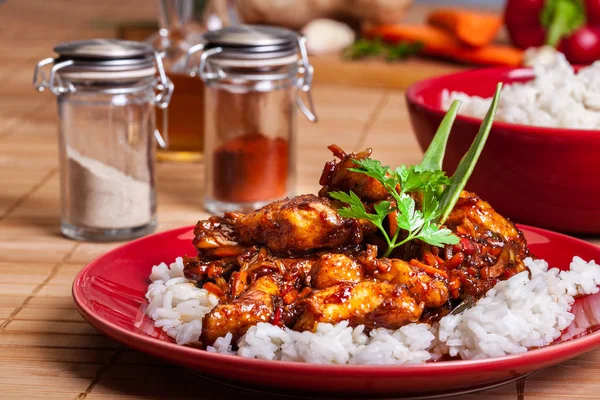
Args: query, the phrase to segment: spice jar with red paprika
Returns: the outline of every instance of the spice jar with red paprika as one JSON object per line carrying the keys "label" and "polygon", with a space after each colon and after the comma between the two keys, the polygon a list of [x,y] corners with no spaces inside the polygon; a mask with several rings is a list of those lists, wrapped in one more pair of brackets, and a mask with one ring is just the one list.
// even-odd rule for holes
{"label": "spice jar with red paprika", "polygon": [[563,53],[572,64],[588,64],[600,59],[600,0],[507,0],[505,12],[505,22],[511,40],[515,46],[523,49],[548,45],[556,48]]}
{"label": "spice jar with red paprika", "polygon": [[217,213],[236,211],[248,212],[271,202],[294,194],[295,176],[296,106],[300,109],[309,120],[315,122],[316,118],[310,93],[313,69],[308,60],[303,37],[290,30],[275,27],[252,25],[237,25],[205,33],[203,44],[190,49],[188,65],[194,65],[192,58],[197,61],[190,73],[199,77],[205,84],[205,192],[204,205],[208,212]]}

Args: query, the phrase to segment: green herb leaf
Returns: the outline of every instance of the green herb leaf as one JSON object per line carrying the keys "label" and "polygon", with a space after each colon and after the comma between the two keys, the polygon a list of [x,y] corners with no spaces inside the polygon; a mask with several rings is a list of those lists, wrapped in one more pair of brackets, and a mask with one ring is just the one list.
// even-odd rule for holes
{"label": "green herb leaf", "polygon": [[439,206],[439,202],[437,198],[433,188],[429,187],[424,190],[422,203],[421,210],[422,208],[423,217],[426,221],[435,220],[439,215],[440,211]]}
{"label": "green herb leaf", "polygon": [[348,168],[348,170],[364,174],[375,179],[381,183],[389,190],[394,190],[397,183],[394,178],[394,177],[390,172],[390,167],[382,165],[379,160],[375,160],[368,158],[358,159],[352,161],[359,167],[357,168]]}
{"label": "green herb leaf", "polygon": [[419,166],[407,167],[403,165],[395,169],[396,178],[400,181],[402,192],[421,192],[430,187],[435,187],[448,184],[450,180],[442,170],[426,170]]}
{"label": "green herb leaf", "polygon": [[387,178],[387,172],[389,171],[389,167],[382,165],[380,161],[369,158],[363,158],[361,159],[354,159],[353,162],[360,168],[350,168],[349,171],[359,172],[372,177],[378,180],[382,180]]}
{"label": "green herb leaf", "polygon": [[342,54],[345,59],[355,60],[375,56],[385,56],[386,60],[393,61],[404,60],[413,55],[419,53],[423,47],[423,42],[401,42],[394,44],[390,44],[386,43],[379,38],[376,38],[372,40],[362,38],[357,40],[351,45],[344,50]]}
{"label": "green herb leaf", "polygon": [[444,190],[441,197],[441,210],[439,223],[443,225],[459,199],[460,195],[472,173],[489,135],[500,97],[502,86],[501,82],[498,85],[490,107],[481,125],[478,133],[468,151],[461,160],[452,178],[450,183]]}
{"label": "green herb leaf", "polygon": [[376,56],[385,53],[385,44],[379,39],[370,40],[364,39],[359,39],[352,44],[352,45],[345,49],[343,53],[343,57],[347,59],[359,59],[371,56]]}
{"label": "green herb leaf", "polygon": [[383,201],[379,202],[374,205],[375,214],[368,213],[359,197],[351,190],[349,194],[341,191],[329,192],[329,195],[333,198],[349,205],[349,207],[345,207],[338,209],[339,215],[345,218],[354,218],[368,220],[381,230],[388,244],[388,250],[392,248],[393,241],[390,238],[383,226],[383,221],[391,212],[395,210],[392,206],[391,202],[387,201]]}
{"label": "green herb leaf", "polygon": [[428,221],[423,227],[421,231],[415,238],[423,241],[433,246],[442,247],[447,244],[455,244],[459,243],[460,239],[451,231],[445,227],[441,228],[436,224],[432,221]]}
{"label": "green herb leaf", "polygon": [[[344,208],[340,209],[340,215],[350,217],[366,219],[378,226],[387,241],[388,248],[384,254],[386,258],[393,250],[411,240],[418,239],[430,244],[437,246],[447,243],[457,243],[458,239],[452,232],[444,228],[441,233],[436,233],[441,228],[435,221],[440,213],[437,187],[448,184],[450,180],[442,170],[426,170],[419,166],[406,167],[401,166],[392,171],[377,160],[366,158],[354,161],[358,168],[349,168],[349,170],[366,175],[380,182],[388,191],[397,204],[393,208],[391,202],[381,202],[374,205],[375,214],[368,214],[360,200],[354,193],[332,192],[332,197],[349,204],[351,208]],[[391,239],[383,227],[383,220],[393,211],[397,211],[396,220],[399,229]],[[423,198],[421,210],[417,208],[415,198],[408,193],[422,193]],[[398,240],[401,229],[405,234],[402,240]]]}
{"label": "green herb leaf", "polygon": [[387,51],[387,55],[386,57],[387,61],[393,61],[404,60],[408,58],[413,55],[420,53],[424,46],[423,42],[400,42],[394,45],[387,45],[386,49]]}
{"label": "green herb leaf", "polygon": [[400,197],[400,201],[398,202],[397,207],[399,212],[396,219],[399,227],[409,232],[409,237],[423,226],[424,221],[422,212],[416,209],[416,204],[414,200],[410,195],[403,193]]}
{"label": "green herb leaf", "polygon": [[344,192],[339,191],[337,192],[330,192],[329,195],[333,198],[349,205],[349,207],[345,207],[338,210],[338,213],[345,218],[355,218],[368,220],[376,225],[381,224],[381,223],[387,214],[382,216],[378,214],[372,214],[368,213],[359,197],[351,190],[349,194]]}
{"label": "green herb leaf", "polygon": [[460,106],[461,102],[457,100],[454,100],[448,110],[439,126],[433,139],[425,153],[422,161],[420,165],[424,170],[441,171],[447,143],[452,127]]}
{"label": "green herb leaf", "polygon": [[392,211],[391,202],[387,201],[380,201],[374,205],[374,209],[377,215],[382,217],[383,215],[382,220]]}

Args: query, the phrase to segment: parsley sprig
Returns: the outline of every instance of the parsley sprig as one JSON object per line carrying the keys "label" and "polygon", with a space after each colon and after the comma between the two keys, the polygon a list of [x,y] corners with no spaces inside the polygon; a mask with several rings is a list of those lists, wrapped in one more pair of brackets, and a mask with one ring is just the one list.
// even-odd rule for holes
{"label": "parsley sprig", "polygon": [[[459,243],[459,238],[443,225],[459,198],[474,168],[489,135],[503,84],[499,83],[491,105],[470,148],[460,162],[451,179],[441,169],[448,138],[460,104],[458,101],[453,102],[437,131],[419,166],[401,166],[393,170],[377,161],[369,158],[353,160],[357,167],[348,170],[369,176],[381,183],[390,194],[393,201],[381,201],[373,205],[373,212],[369,212],[354,191],[347,193],[339,191],[328,193],[333,198],[348,205],[337,210],[342,217],[363,219],[369,221],[381,231],[388,245],[384,257],[389,256],[393,250],[412,240],[420,240],[431,245],[440,247],[449,244]],[[398,228],[391,238],[383,225],[384,220],[394,212]],[[418,209],[415,199],[419,195],[421,200],[421,209]]]}
{"label": "parsley sprig", "polygon": [[[418,239],[435,246],[442,246],[446,244],[456,244],[459,240],[449,229],[440,226],[436,221],[440,214],[440,202],[437,188],[441,185],[448,185],[450,181],[443,171],[425,169],[420,166],[402,166],[392,170],[389,166],[384,166],[377,160],[367,158],[354,160],[357,167],[349,170],[367,175],[377,180],[387,189],[394,201],[381,201],[373,205],[373,213],[368,212],[359,197],[353,192],[329,192],[330,196],[348,205],[338,210],[339,214],[343,217],[364,219],[369,221],[382,232],[388,246],[384,256],[389,256],[393,250],[412,240]],[[391,238],[382,223],[392,212],[396,212],[396,222],[399,228]],[[421,210],[417,208],[416,200],[409,193],[422,195]],[[405,237],[400,237],[400,232],[406,232]]]}
{"label": "parsley sprig", "polygon": [[350,60],[354,60],[377,56],[385,56],[386,61],[395,61],[404,60],[418,53],[423,49],[423,42],[400,42],[396,44],[389,44],[378,38],[372,40],[361,38],[363,39],[359,39],[343,51],[343,57]]}

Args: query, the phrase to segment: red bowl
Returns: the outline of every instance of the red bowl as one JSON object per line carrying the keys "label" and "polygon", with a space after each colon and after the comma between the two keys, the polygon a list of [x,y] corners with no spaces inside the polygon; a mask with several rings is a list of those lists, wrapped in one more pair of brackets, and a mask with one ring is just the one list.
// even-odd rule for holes
{"label": "red bowl", "polygon": [[[467,186],[467,190],[473,191],[492,204],[497,211],[517,222],[573,233],[600,233],[600,131],[546,128],[495,122],[482,155]],[[444,89],[491,98],[498,82],[512,83],[530,80],[534,76],[530,68],[491,68],[473,70],[426,80],[412,85],[406,93],[411,123],[421,148],[426,150],[446,112],[441,107],[441,94]],[[455,121],[448,145],[443,168],[451,175],[477,134],[482,120],[459,115]]]}

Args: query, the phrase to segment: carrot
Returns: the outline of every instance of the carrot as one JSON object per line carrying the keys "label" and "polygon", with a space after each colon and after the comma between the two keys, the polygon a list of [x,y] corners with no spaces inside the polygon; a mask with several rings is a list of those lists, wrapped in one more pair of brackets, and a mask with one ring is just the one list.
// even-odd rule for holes
{"label": "carrot", "polygon": [[224,294],[224,293],[216,284],[211,282],[208,282],[203,285],[203,289],[204,289],[218,297],[222,297]]}
{"label": "carrot", "polygon": [[460,278],[456,276],[455,276],[453,277],[452,277],[449,283],[449,289],[451,290],[460,288],[461,284]]}
{"label": "carrot", "polygon": [[489,65],[520,66],[523,60],[523,51],[509,46],[494,45],[478,48],[466,47],[451,34],[439,28],[426,25],[415,25],[396,24],[392,25],[383,25],[368,27],[362,33],[369,38],[380,38],[385,41],[395,43],[403,41],[412,42],[421,42],[423,46],[422,53],[429,55],[443,57],[462,62]]}
{"label": "carrot", "polygon": [[452,34],[461,42],[469,46],[480,47],[490,44],[496,36],[502,25],[502,20],[499,16],[492,14],[461,9],[451,8],[440,8],[430,14],[427,21],[431,25],[436,26],[445,30]]}
{"label": "carrot", "polygon": [[421,269],[426,273],[429,275],[439,275],[444,278],[448,280],[448,274],[444,271],[433,267],[423,263],[415,259],[413,259],[409,261],[410,265]]}
{"label": "carrot", "polygon": [[397,211],[392,211],[388,216],[389,227],[390,237],[394,236],[398,229],[397,214],[398,216]]}
{"label": "carrot", "polygon": [[426,264],[430,266],[437,267],[438,263],[437,259],[435,257],[430,250],[423,253],[423,259]]}
{"label": "carrot", "polygon": [[455,276],[456,277],[452,277],[449,283],[450,295],[451,293],[452,298],[458,298],[459,296],[459,290],[462,285],[460,278]]}
{"label": "carrot", "polygon": [[463,263],[464,259],[464,253],[460,252],[458,252],[453,255],[450,259],[444,262],[443,267],[449,270],[450,270],[454,269],[458,267]]}

